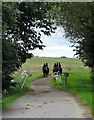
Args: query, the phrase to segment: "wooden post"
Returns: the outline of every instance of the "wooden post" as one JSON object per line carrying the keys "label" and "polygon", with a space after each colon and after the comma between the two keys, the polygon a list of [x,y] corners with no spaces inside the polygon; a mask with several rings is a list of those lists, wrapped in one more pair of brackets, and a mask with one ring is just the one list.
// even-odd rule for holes
{"label": "wooden post", "polygon": [[67,77],[69,77],[69,73],[65,72],[64,74],[65,78],[65,83],[67,83]]}

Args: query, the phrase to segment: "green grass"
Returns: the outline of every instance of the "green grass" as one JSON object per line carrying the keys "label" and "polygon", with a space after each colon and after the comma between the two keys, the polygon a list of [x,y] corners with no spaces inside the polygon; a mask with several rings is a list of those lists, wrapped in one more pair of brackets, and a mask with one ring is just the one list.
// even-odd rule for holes
{"label": "green grass", "polygon": [[[9,94],[3,94],[2,107],[3,109],[7,107],[9,105],[15,100],[19,97],[26,93],[27,92],[32,90],[30,86],[30,82],[37,79],[38,78],[42,77],[42,74],[41,73],[37,73],[37,75],[35,72],[35,74],[28,78],[25,84],[23,89],[21,91],[21,85],[19,84],[15,87],[17,88],[11,88],[8,93]],[[18,81],[19,77],[20,76],[15,76],[14,79],[14,81],[18,82],[20,81]]]}
{"label": "green grass", "polygon": [[[33,75],[27,80],[23,89],[21,91],[19,85],[15,88],[11,88],[11,89],[8,94],[3,95],[3,108],[7,107],[10,104],[16,99],[22,95],[26,92],[31,90],[30,85],[30,81],[34,80],[40,77],[42,77],[42,68],[43,64],[47,62],[49,66],[50,70],[50,74],[52,74],[53,64],[56,62],[61,62],[63,70],[63,72],[69,72],[68,82],[66,86],[64,82],[64,80],[62,85],[58,84],[53,80],[49,83],[50,85],[51,86],[55,88],[60,89],[74,93],[77,97],[78,99],[82,101],[82,103],[89,107],[91,110],[92,108],[92,91],[91,93],[92,84],[90,80],[90,71],[86,66],[85,68],[83,64],[79,59],[69,58],[59,58],[41,57],[35,57],[31,59],[27,59],[26,63],[22,65],[22,68],[18,70],[18,71],[13,74],[14,78],[14,80],[18,82],[19,75],[21,74],[23,70],[25,70]],[[94,112],[93,113],[94,115]]]}
{"label": "green grass", "polygon": [[83,63],[78,59],[74,58],[76,59],[72,58],[57,58],[43,57],[35,57],[31,59],[27,59],[26,63],[21,66],[23,67],[14,74],[18,74],[16,75],[22,74],[20,73],[24,70],[27,70],[29,72],[33,74],[33,73],[41,71],[43,64],[47,62],[49,66],[50,70],[51,72],[53,68],[53,64],[56,62],[61,62],[63,69],[63,71],[66,70],[64,71],[68,70],[66,71],[73,70],[82,69],[86,69],[88,68],[84,67]]}
{"label": "green grass", "polygon": [[63,90],[69,92],[73,93],[74,94],[75,94],[78,99],[79,100],[92,111],[92,112],[94,116],[94,109],[92,109],[92,83],[90,79],[90,71],[88,70],[76,70],[74,71],[70,71],[69,74],[68,80],[67,84],[65,84],[64,77],[62,77],[62,82],[63,80],[62,84],[57,83],[55,80],[51,80],[49,84],[50,86],[54,88]]}

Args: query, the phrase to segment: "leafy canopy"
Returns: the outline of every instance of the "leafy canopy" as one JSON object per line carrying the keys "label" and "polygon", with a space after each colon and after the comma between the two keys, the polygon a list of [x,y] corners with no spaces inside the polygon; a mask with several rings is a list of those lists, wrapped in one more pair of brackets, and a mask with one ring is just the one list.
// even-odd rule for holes
{"label": "leafy canopy", "polygon": [[[92,3],[78,3],[74,2],[76,3],[61,3],[57,5],[59,11],[58,12],[56,16],[56,20],[57,24],[63,26],[63,27],[65,31],[65,37],[68,38],[69,41],[73,43],[73,46],[77,47],[76,48],[76,53],[82,60],[85,64],[86,65],[93,69],[94,67],[94,53],[93,55],[94,51],[94,23],[93,25],[94,21],[94,2]],[[58,16],[60,17],[57,17]]]}
{"label": "leafy canopy", "polygon": [[2,35],[3,57],[2,61],[3,69],[3,79],[2,86],[3,84],[3,89],[9,89],[9,88],[11,85],[11,77],[12,73],[20,67],[21,67],[22,63],[24,63],[25,62],[27,58],[29,58],[33,57],[32,50],[37,49],[35,48],[43,49],[44,46],[42,41],[41,40],[41,33],[43,33],[46,35],[51,35],[51,32],[55,32],[54,31],[56,28],[54,24],[53,25],[53,20],[50,19],[50,14],[49,12],[51,8],[51,5],[48,3],[37,3],[29,2],[31,3],[25,2],[15,2],[5,3],[5,1],[2,5],[2,15],[3,13],[2,20]]}

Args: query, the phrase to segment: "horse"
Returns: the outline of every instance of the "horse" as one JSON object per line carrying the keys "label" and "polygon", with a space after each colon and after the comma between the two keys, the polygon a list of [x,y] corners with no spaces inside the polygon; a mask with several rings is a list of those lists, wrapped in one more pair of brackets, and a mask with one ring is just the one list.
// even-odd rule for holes
{"label": "horse", "polygon": [[47,77],[49,74],[49,70],[48,65],[47,67],[44,63],[43,69],[42,69],[44,77]]}
{"label": "horse", "polygon": [[56,72],[60,75],[62,75],[62,68],[60,63],[55,64],[57,63],[54,64],[53,73]]}

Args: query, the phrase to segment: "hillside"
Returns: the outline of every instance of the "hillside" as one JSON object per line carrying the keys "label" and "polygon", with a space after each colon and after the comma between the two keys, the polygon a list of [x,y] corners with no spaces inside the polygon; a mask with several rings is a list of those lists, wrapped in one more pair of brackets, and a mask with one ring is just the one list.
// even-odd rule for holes
{"label": "hillside", "polygon": [[75,58],[58,58],[44,57],[34,57],[30,59],[27,59],[26,63],[21,66],[23,67],[19,70],[20,71],[16,73],[20,74],[23,70],[26,70],[31,73],[37,72],[41,72],[41,71],[43,64],[47,62],[49,66],[50,70],[50,72],[52,72],[53,66],[54,63],[59,62],[61,63],[63,70],[63,71],[78,70],[83,69],[87,69],[87,67],[84,67],[84,65],[79,59]]}

